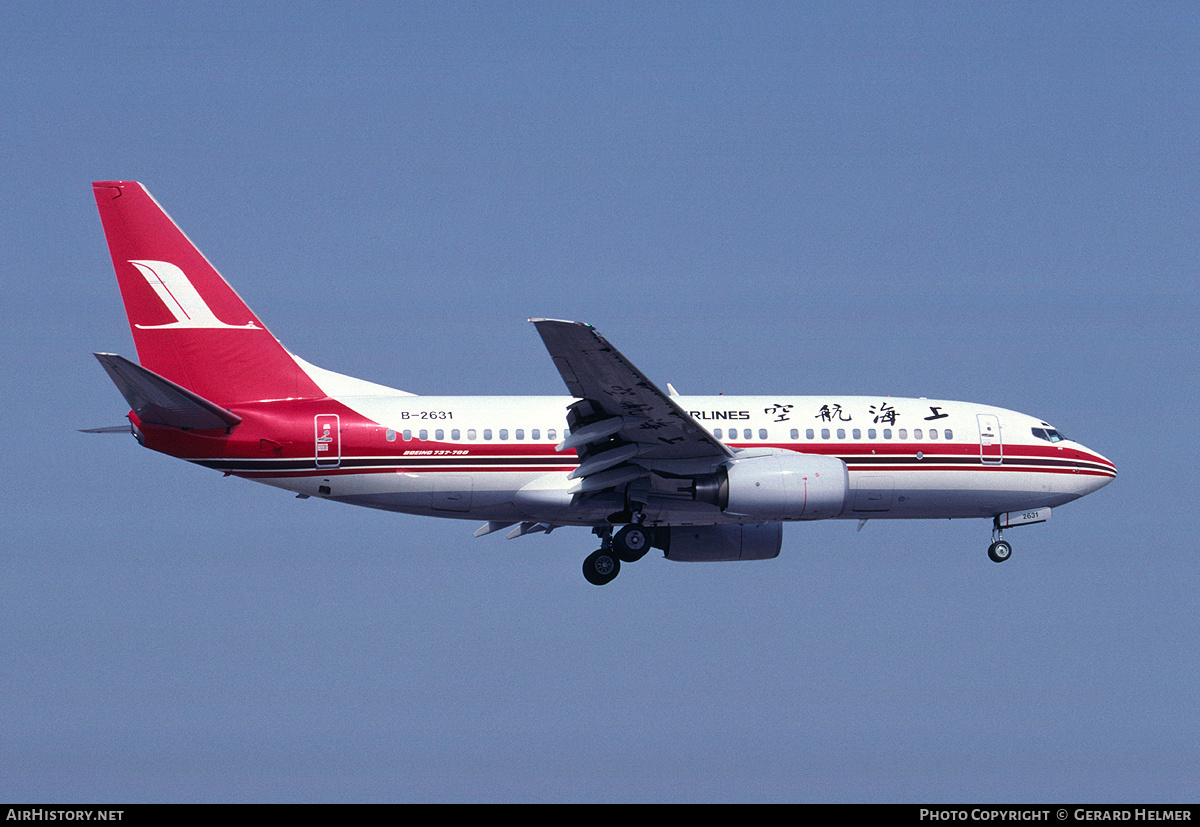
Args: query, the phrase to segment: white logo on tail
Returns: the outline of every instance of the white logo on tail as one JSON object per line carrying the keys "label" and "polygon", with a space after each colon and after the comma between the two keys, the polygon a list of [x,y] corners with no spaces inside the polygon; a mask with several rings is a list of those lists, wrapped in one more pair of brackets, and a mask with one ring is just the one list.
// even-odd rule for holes
{"label": "white logo on tail", "polygon": [[252,322],[242,325],[230,325],[218,319],[180,268],[169,262],[150,260],[129,260],[136,267],[176,319],[176,322],[159,325],[134,325],[141,329],[164,328],[214,328],[237,329],[261,329]]}

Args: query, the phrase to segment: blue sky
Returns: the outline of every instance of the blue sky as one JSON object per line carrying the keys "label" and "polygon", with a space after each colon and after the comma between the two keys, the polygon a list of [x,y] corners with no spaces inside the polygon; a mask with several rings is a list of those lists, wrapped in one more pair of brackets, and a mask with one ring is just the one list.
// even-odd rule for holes
{"label": "blue sky", "polygon": [[[1200,259],[1200,12],[1188,4],[620,4],[239,4],[237,9],[52,3],[9,11],[0,25],[0,157],[10,194],[0,219],[4,248],[3,386],[10,424],[0,588],[0,799],[14,801],[1194,801],[1200,798],[1195,543],[1196,262]],[[603,590],[586,585],[578,568],[593,539],[582,529],[520,539],[472,538],[473,523],[425,520],[308,501],[151,454],[126,437],[82,436],[77,429],[121,422],[125,405],[90,352],[134,353],[88,183],[116,177],[143,182],[288,347],[318,365],[422,394],[562,393],[561,382],[526,317],[591,321],[651,377],[688,393],[856,393],[985,401],[1040,416],[1117,462],[1119,479],[1041,525],[1010,532],[1016,554],[1001,567],[986,560],[986,521],[790,525],[777,561],[689,566],[648,557]]]}

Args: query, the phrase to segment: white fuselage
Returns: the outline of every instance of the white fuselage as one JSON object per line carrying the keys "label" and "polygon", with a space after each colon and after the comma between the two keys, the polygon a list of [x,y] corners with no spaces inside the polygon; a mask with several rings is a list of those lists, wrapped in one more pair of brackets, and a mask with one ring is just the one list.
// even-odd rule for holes
{"label": "white fuselage", "polygon": [[[847,464],[849,491],[839,518],[876,519],[990,517],[1004,512],[1060,505],[1104,486],[1116,475],[1111,461],[1075,442],[1060,438],[1048,424],[1025,414],[990,406],[951,401],[881,397],[791,396],[673,397],[678,404],[713,435],[738,452],[774,449],[837,457]],[[378,394],[337,399],[374,426],[342,427],[336,444],[314,445],[313,466],[291,473],[260,462],[222,468],[303,494],[407,513],[500,521],[532,520],[565,525],[601,522],[608,506],[600,503],[593,512],[578,507],[578,483],[567,478],[579,462],[573,450],[561,453],[554,449],[566,436],[564,426],[569,397],[442,397]],[[646,513],[651,524],[711,524],[749,522],[685,495],[671,479],[657,478]],[[688,463],[681,461],[677,470],[686,477]]]}

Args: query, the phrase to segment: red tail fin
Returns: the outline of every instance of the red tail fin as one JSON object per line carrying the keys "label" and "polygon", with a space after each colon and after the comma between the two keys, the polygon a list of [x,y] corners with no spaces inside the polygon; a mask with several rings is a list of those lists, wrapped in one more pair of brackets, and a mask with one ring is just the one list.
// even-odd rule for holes
{"label": "red tail fin", "polygon": [[324,396],[315,384],[142,186],[135,181],[95,182],[93,188],[140,361],[144,367],[219,405],[256,400]]}

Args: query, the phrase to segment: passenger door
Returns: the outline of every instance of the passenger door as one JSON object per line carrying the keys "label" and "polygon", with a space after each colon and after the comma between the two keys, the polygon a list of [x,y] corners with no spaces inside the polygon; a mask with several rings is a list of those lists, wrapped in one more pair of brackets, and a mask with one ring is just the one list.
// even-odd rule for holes
{"label": "passenger door", "polygon": [[985,464],[1001,464],[1003,460],[1003,449],[999,416],[987,414],[978,414],[977,419],[979,427],[981,461]]}
{"label": "passenger door", "polygon": [[323,414],[315,416],[315,460],[317,468],[337,468],[340,464],[340,427],[339,416],[335,414]]}

